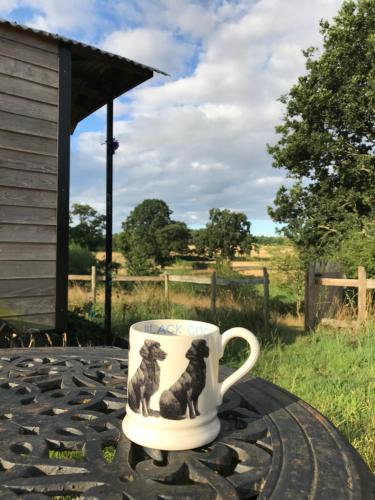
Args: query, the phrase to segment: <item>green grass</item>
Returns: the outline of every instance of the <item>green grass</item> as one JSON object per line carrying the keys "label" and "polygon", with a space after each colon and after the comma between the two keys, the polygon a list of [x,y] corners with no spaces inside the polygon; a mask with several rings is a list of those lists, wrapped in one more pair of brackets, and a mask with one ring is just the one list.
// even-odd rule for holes
{"label": "green grass", "polygon": [[[357,331],[342,331],[321,329],[310,335],[296,337],[292,343],[288,343],[288,337],[285,342],[278,335],[274,342],[263,346],[261,356],[254,373],[290,391],[305,400],[333,422],[359,452],[371,468],[375,471],[375,344],[375,325],[371,323],[368,327]],[[225,362],[234,367],[240,365],[240,359],[246,355],[246,347],[237,342],[226,355]]]}
{"label": "green grass", "polygon": [[[59,451],[49,450],[49,458],[54,459],[72,459],[80,461],[84,460],[84,453],[81,451]],[[108,446],[103,449],[103,457],[106,462],[110,464],[113,460],[115,455],[115,448],[112,446]],[[72,495],[54,496],[52,500],[72,500],[81,496],[78,494],[73,496]]]}
{"label": "green grass", "polygon": [[[69,450],[65,451],[61,451],[49,450],[49,458],[54,459],[68,459],[81,460],[79,461],[85,460],[85,456],[83,452],[78,450],[76,451]],[[114,446],[107,446],[102,449],[104,459],[107,463],[111,463],[113,460],[115,455],[115,451],[116,451]]]}
{"label": "green grass", "polygon": [[84,460],[84,453],[81,451],[60,451],[50,450],[49,453],[49,458],[58,460],[59,459],[65,459]]}

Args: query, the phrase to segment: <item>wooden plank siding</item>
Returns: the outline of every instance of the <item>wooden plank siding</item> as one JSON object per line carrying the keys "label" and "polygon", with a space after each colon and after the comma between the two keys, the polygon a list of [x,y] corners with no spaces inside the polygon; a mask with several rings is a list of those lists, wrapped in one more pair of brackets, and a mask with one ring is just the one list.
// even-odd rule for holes
{"label": "wooden plank siding", "polygon": [[53,105],[56,101],[58,93],[58,89],[47,85],[43,85],[39,83],[34,83],[18,77],[13,77],[6,75],[0,73],[0,87],[3,93],[26,98],[32,100]]}
{"label": "wooden plank siding", "polygon": [[35,34],[29,32],[27,33],[17,30],[16,32],[13,27],[9,26],[3,25],[1,31],[1,38],[5,39],[19,43],[22,43],[27,46],[31,46],[33,49],[38,48],[42,50],[56,54],[58,53],[58,48],[57,44],[53,41],[42,38]]}
{"label": "wooden plank siding", "polygon": [[[16,170],[29,171],[56,174],[56,159],[53,155],[53,157],[25,152],[10,150],[9,149],[5,150],[0,147],[0,167],[11,168]],[[0,102],[0,109],[1,107],[1,100]]]}
{"label": "wooden plank siding", "polygon": [[53,226],[36,225],[26,224],[10,224],[2,223],[0,227],[0,241],[4,242],[25,243],[56,243],[56,228]]}
{"label": "wooden plank siding", "polygon": [[20,31],[8,26],[0,26],[0,317],[21,329],[33,326],[43,328],[55,328],[56,292],[56,240],[58,121],[59,63],[57,42],[42,39],[34,34]]}
{"label": "wooden plank siding", "polygon": [[41,261],[35,261],[31,262],[27,261],[14,261],[10,260],[8,261],[1,261],[0,272],[0,278],[9,278],[13,279],[18,278],[24,278],[26,275],[30,278],[39,278],[42,276],[49,276],[54,279],[56,275],[56,270],[55,261],[49,261],[45,260]]}
{"label": "wooden plank siding", "polygon": [[[50,156],[56,156],[57,146],[57,140],[44,137],[35,136],[35,135],[5,131],[0,129],[0,143],[3,148],[34,153],[42,154]],[[22,121],[22,115],[19,119]]]}
{"label": "wooden plank siding", "polygon": [[0,111],[0,126],[1,130],[15,132],[49,138],[55,140],[57,135],[57,123],[36,118],[27,117],[27,116],[23,116],[21,121],[18,114],[10,113],[7,111]]}
{"label": "wooden plank siding", "polygon": [[17,170],[0,167],[0,185],[3,186],[30,189],[56,191],[57,187],[57,176],[54,174],[48,174],[32,172],[26,172],[22,170]]}
{"label": "wooden plank siding", "polygon": [[0,186],[0,205],[7,205],[14,206],[14,205],[26,207],[33,207],[56,208],[56,193],[52,191],[17,188]]}
{"label": "wooden plank siding", "polygon": [[3,34],[3,26],[1,27],[0,44],[0,54],[9,57],[48,69],[58,70],[58,57],[57,53],[52,53],[39,48],[35,46],[32,39],[36,39],[30,36],[27,44],[20,40],[16,34],[16,38],[12,40],[7,39]]}
{"label": "wooden plank siding", "polygon": [[4,266],[2,261],[25,261],[31,263],[46,260],[56,262],[56,244],[36,244],[28,243],[30,244],[14,243],[0,242],[0,266]]}
{"label": "wooden plank siding", "polygon": [[56,209],[52,209],[36,207],[28,207],[26,211],[25,208],[21,206],[10,206],[4,205],[0,207],[0,219],[3,223],[26,224],[35,224],[55,226],[56,222]]}
{"label": "wooden plank siding", "polygon": [[9,75],[13,77],[18,77],[28,81],[35,82],[57,88],[58,86],[58,71],[42,68],[39,66],[35,66],[26,62],[17,60],[7,56],[0,55],[0,74]]}
{"label": "wooden plank siding", "polygon": [[50,121],[51,122],[57,122],[57,106],[30,100],[26,98],[13,95],[10,95],[0,92],[0,109],[9,112],[27,117]]}

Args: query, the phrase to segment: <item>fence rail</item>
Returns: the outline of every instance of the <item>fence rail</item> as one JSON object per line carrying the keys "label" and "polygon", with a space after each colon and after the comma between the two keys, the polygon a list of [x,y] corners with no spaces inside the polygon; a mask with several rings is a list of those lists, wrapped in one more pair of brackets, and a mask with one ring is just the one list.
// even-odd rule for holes
{"label": "fence rail", "polygon": [[[350,279],[342,278],[344,279],[330,278],[321,278],[317,277],[315,280],[315,284],[323,286],[330,286],[353,287],[360,288],[360,281],[357,279]],[[375,279],[366,279],[366,289],[375,289]]]}
{"label": "fence rail", "polygon": [[[216,316],[217,286],[222,286],[259,285],[263,285],[263,314],[264,326],[266,333],[269,331],[269,278],[266,266],[262,268],[256,267],[263,270],[263,277],[228,278],[218,278],[215,271],[208,276],[177,275],[173,275],[167,272],[162,275],[156,276],[114,276],[111,282],[164,282],[164,291],[165,299],[169,302],[169,282],[176,282],[209,285],[211,289],[210,302],[210,307],[212,314]],[[91,275],[72,274],[68,276],[68,281],[78,281],[91,282],[91,293],[93,302],[96,303],[96,297],[97,283],[101,281],[105,281],[105,277],[97,275],[95,265],[91,269]]]}
{"label": "fence rail", "polygon": [[[211,285],[212,281],[211,277],[202,277],[186,275],[171,275],[166,273],[166,274],[158,276],[117,276],[112,278],[112,282],[161,282],[165,281],[165,277],[167,274],[169,282],[179,282]],[[242,285],[251,284],[256,285],[263,284],[264,280],[263,278],[257,278],[232,279],[220,278],[216,278],[216,284],[220,286],[237,285]],[[68,277],[69,281],[87,281],[92,282],[93,280],[92,275],[69,275]],[[96,276],[96,282],[101,281],[105,281],[105,276]]]}

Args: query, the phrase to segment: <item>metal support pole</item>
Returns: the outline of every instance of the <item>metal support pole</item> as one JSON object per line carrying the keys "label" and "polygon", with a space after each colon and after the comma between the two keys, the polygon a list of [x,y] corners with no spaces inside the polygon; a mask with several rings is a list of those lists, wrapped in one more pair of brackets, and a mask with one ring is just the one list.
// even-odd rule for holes
{"label": "metal support pole", "polygon": [[106,152],[106,250],[105,273],[105,322],[106,342],[107,346],[112,344],[111,319],[111,304],[112,282],[112,215],[113,193],[113,100],[107,103],[107,129]]}

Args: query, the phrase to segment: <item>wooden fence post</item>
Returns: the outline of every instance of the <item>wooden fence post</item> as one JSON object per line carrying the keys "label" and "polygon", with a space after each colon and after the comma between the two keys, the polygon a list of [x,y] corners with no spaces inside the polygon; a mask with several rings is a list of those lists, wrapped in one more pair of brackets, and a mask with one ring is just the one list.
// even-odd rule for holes
{"label": "wooden fence post", "polygon": [[216,313],[216,271],[214,271],[211,276],[211,303],[210,307],[212,315],[215,315]]}
{"label": "wooden fence post", "polygon": [[269,277],[268,272],[266,267],[263,267],[263,286],[264,290],[263,297],[263,310],[264,326],[265,334],[268,335],[269,331]]}
{"label": "wooden fence post", "polygon": [[366,269],[362,266],[359,266],[358,269],[358,322],[360,323],[365,322],[367,314],[367,303],[366,305],[367,297]]}
{"label": "wooden fence post", "polygon": [[92,266],[91,269],[91,289],[92,299],[93,303],[96,303],[96,266]]}
{"label": "wooden fence post", "polygon": [[305,295],[305,331],[313,330],[315,326],[316,320],[316,298],[317,285],[315,284],[315,280],[316,262],[310,263],[306,274]]}
{"label": "wooden fence post", "polygon": [[165,271],[164,274],[164,285],[165,299],[168,303],[169,299],[169,275],[167,271]]}

